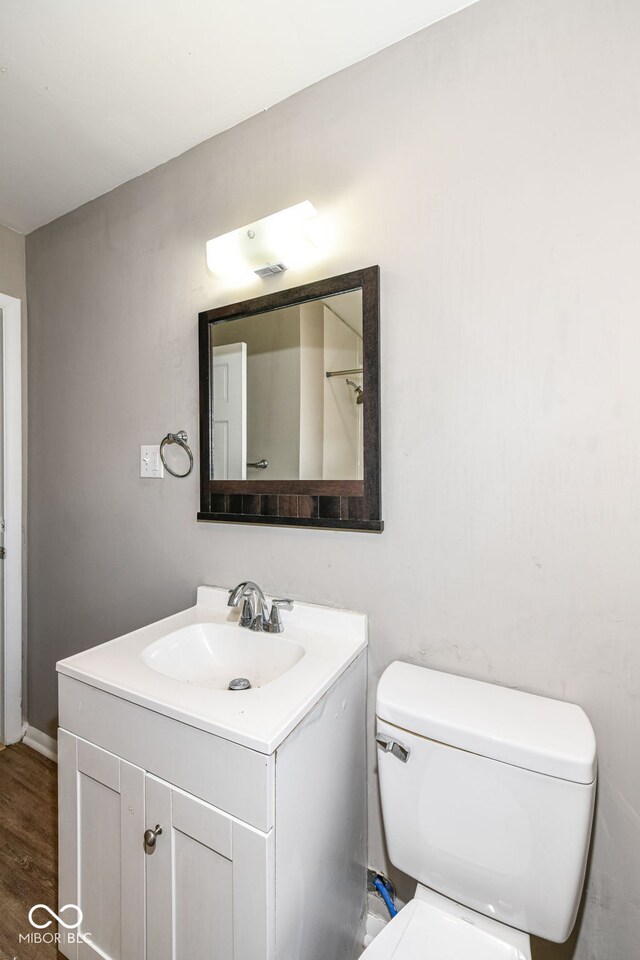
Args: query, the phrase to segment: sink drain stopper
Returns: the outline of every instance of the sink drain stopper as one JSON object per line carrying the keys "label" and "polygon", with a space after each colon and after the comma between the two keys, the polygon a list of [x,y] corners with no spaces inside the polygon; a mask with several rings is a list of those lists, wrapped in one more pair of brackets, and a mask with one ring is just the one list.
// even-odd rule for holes
{"label": "sink drain stopper", "polygon": [[227,689],[235,691],[250,689],[251,685],[250,681],[246,678],[234,678],[230,682]]}

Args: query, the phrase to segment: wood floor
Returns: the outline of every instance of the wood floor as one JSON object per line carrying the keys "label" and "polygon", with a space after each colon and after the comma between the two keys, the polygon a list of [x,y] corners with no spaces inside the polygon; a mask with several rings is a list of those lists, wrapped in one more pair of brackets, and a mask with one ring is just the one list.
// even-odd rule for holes
{"label": "wood floor", "polygon": [[8,747],[0,752],[0,960],[64,960],[54,945],[19,942],[19,934],[32,932],[28,919],[29,908],[38,903],[43,903],[56,910],[57,900],[56,767],[54,763],[22,744]]}

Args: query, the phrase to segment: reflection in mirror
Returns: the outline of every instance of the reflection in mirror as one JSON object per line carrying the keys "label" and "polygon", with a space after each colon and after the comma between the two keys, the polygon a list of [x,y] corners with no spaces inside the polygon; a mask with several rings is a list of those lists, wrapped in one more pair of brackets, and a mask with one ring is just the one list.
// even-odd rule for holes
{"label": "reflection in mirror", "polygon": [[210,403],[213,452],[211,480],[363,480],[363,412],[366,399],[363,390],[363,328],[362,289],[352,291],[214,324],[210,327]]}

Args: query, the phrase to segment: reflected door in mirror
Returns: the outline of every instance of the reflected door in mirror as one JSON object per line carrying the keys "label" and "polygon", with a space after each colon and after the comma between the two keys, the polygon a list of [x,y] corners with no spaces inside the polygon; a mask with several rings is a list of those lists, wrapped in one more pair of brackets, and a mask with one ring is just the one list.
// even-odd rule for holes
{"label": "reflected door in mirror", "polygon": [[246,479],[247,441],[247,344],[241,342],[227,344],[212,348],[212,408],[211,413],[214,475],[220,479]]}

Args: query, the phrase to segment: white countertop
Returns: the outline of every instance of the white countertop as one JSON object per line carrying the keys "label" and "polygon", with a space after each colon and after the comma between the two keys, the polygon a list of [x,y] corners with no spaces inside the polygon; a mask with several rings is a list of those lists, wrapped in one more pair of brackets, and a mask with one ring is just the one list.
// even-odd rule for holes
{"label": "white countertop", "polygon": [[198,589],[196,606],[61,661],[57,665],[58,672],[122,698],[265,754],[271,754],[367,645],[367,619],[364,614],[295,601],[293,610],[281,613],[285,631],[281,636],[304,647],[304,656],[284,674],[264,686],[240,692],[213,689],[164,676],[144,663],[141,655],[148,645],[183,627],[199,623],[232,624],[238,620],[239,610],[227,607],[228,589],[201,585]]}

